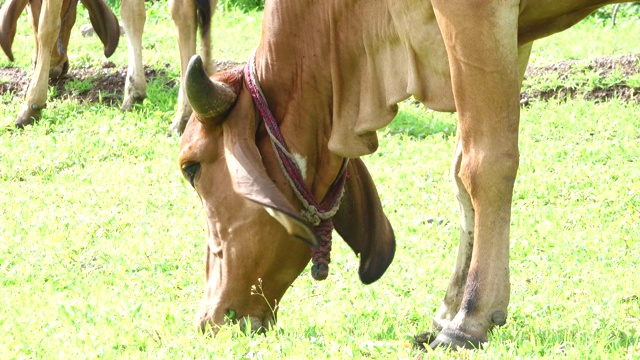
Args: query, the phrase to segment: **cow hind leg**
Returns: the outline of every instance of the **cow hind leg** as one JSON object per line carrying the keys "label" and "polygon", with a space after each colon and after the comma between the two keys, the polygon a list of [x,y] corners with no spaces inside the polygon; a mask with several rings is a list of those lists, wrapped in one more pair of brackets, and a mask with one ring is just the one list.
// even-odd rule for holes
{"label": "cow hind leg", "polygon": [[147,87],[142,60],[142,38],[146,17],[144,1],[140,0],[123,0],[121,6],[121,13],[122,23],[125,30],[128,41],[128,68],[125,82],[124,97],[123,103],[121,107],[121,111],[129,111],[136,103],[142,103],[147,96]]}

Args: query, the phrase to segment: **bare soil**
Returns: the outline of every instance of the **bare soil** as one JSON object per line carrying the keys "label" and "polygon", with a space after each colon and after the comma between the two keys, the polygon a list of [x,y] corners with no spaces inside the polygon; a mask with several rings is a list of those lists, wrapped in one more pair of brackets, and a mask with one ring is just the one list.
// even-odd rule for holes
{"label": "bare soil", "polygon": [[[57,80],[50,81],[50,85],[57,88],[54,98],[74,98],[81,102],[97,102],[101,101],[118,107],[122,100],[127,67],[116,67],[110,62],[105,62],[101,68],[89,68],[71,69],[68,74]],[[624,78],[635,74],[640,73],[640,54],[615,57],[606,57],[587,60],[564,61],[556,64],[542,67],[530,66],[527,70],[525,77],[534,77],[551,74],[556,74],[559,80],[566,79],[577,71],[584,71],[597,72],[603,79],[609,76],[615,71],[622,73]],[[562,99],[579,97],[595,101],[605,101],[616,97],[624,101],[634,101],[640,103],[640,88],[629,86],[623,83],[604,88],[598,88],[587,91],[579,88],[560,86],[555,89],[543,91],[524,89],[521,94],[521,104],[525,106],[534,100],[546,100],[554,98]],[[0,94],[11,93],[20,98],[24,96],[29,80],[30,73],[17,68],[0,68]],[[169,79],[166,73],[166,69],[155,69],[145,66],[145,74],[148,82],[158,77],[168,78],[162,85],[171,89],[177,85],[176,79]],[[71,81],[86,81],[92,82],[92,86],[87,89],[78,91],[75,87],[66,85]],[[232,68],[240,64],[229,61],[221,61],[216,63],[219,71]]]}
{"label": "bare soil", "polygon": [[[615,72],[621,73],[624,79],[640,72],[640,54],[613,57],[606,57],[583,60],[577,60],[565,61],[542,67],[529,66],[525,74],[525,78],[542,76],[555,73],[559,80],[567,79],[578,71],[587,72],[595,72],[603,79],[609,77]],[[521,94],[521,105],[528,105],[531,100],[546,100],[554,98],[563,99],[581,97],[587,100],[598,101],[604,101],[616,98],[629,102],[634,101],[640,104],[640,88],[622,83],[612,86],[585,91],[579,88],[561,86],[551,90],[540,91],[524,88]]]}
{"label": "bare soil", "polygon": [[[122,101],[127,69],[127,66],[117,67],[110,61],[105,61],[100,68],[88,68],[70,69],[68,73],[58,79],[49,81],[49,85],[57,88],[54,97],[62,99],[73,98],[81,102],[100,102],[114,106],[120,106]],[[0,94],[12,93],[19,98],[24,98],[30,79],[31,73],[18,68],[0,68]],[[162,86],[169,88],[177,87],[177,79],[170,79],[167,73],[168,64],[164,69],[156,69],[146,66],[144,67],[147,83],[157,78],[166,78]],[[230,69],[240,64],[229,61],[216,61],[218,72]],[[78,91],[77,87],[69,85],[75,81],[88,81],[93,85],[87,89]]]}

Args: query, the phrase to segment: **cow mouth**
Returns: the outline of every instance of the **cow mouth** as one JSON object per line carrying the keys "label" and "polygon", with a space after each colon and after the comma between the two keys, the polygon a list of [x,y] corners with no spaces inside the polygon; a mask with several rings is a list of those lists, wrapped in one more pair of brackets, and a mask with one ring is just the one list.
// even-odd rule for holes
{"label": "cow mouth", "polygon": [[245,316],[238,320],[237,322],[241,331],[245,332],[250,331],[251,333],[262,334],[266,333],[266,331],[272,328],[275,324],[271,317],[268,317],[263,321],[256,317],[250,316]]}
{"label": "cow mouth", "polygon": [[225,313],[222,319],[216,318],[216,309],[206,307],[201,310],[197,321],[201,331],[206,334],[216,335],[221,328],[228,326],[233,326],[238,325],[240,332],[254,334],[263,334],[275,325],[275,317],[273,313],[262,317],[247,315],[239,317],[236,317],[236,312],[229,308]]}

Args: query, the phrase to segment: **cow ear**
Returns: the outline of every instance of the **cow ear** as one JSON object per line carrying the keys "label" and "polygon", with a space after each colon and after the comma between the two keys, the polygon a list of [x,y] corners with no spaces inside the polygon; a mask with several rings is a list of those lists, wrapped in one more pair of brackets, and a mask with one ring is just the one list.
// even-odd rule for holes
{"label": "cow ear", "polygon": [[[290,235],[303,241],[315,248],[318,244],[318,239],[310,227],[296,214],[296,210],[277,187],[268,175],[262,161],[261,155],[255,143],[255,116],[229,116],[222,124],[224,137],[225,157],[235,191],[249,200],[262,205],[268,213],[282,225]],[[248,96],[239,96],[236,108],[241,110],[253,108],[252,99]]]}
{"label": "cow ear", "polygon": [[4,4],[0,10],[0,45],[10,61],[14,62],[14,57],[11,50],[16,31],[18,18],[24,10],[29,0],[9,0]]}
{"label": "cow ear", "polygon": [[119,23],[115,15],[106,3],[102,0],[82,0],[83,4],[88,11],[91,23],[94,29],[104,46],[104,54],[106,57],[110,57],[117,47],[119,41],[120,31]]}
{"label": "cow ear", "polygon": [[379,279],[384,273],[392,261],[395,253],[395,239],[392,227],[383,211],[375,185],[362,159],[357,158],[349,160],[348,169],[348,175],[345,185],[345,192],[339,209],[333,219],[335,228],[342,238],[346,241],[356,254],[360,254],[359,276],[363,283],[369,284]]}

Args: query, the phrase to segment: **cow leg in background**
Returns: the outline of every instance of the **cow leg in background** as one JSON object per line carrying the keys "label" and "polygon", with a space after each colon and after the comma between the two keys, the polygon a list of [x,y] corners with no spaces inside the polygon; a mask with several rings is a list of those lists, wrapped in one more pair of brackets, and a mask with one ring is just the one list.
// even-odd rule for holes
{"label": "cow leg in background", "polygon": [[[214,74],[217,70],[214,61],[213,63],[211,40],[211,27],[213,19],[213,15],[215,11],[217,4],[218,0],[208,0],[209,3],[210,13],[207,15],[209,18],[208,26],[200,29],[201,33],[201,41],[202,39],[200,54],[203,60],[205,66],[205,70],[210,74]],[[196,1],[197,4],[200,1]]]}
{"label": "cow leg in background", "polygon": [[[209,18],[204,20],[210,25],[211,17],[217,4],[217,0],[170,0],[169,5],[170,13],[177,29],[181,66],[180,87],[178,97],[177,111],[170,127],[169,133],[182,134],[187,123],[192,113],[192,108],[188,101],[184,87],[184,75],[190,59],[196,52],[197,24],[198,24],[197,9],[208,2],[210,9],[209,14],[202,14],[200,15]],[[211,51],[210,26],[206,25],[201,28],[202,41],[200,54],[203,60],[207,74],[212,75],[216,70],[212,60]]]}
{"label": "cow leg in background", "polygon": [[[57,51],[52,54],[49,75],[49,79],[56,79],[68,73],[69,67],[69,61],[67,53],[69,41],[71,36],[71,32],[76,21],[77,9],[78,0],[73,0],[71,1],[63,1],[63,5],[61,11],[61,24],[57,47]],[[31,0],[32,4],[35,0]]]}
{"label": "cow leg in background", "polygon": [[142,103],[147,96],[146,91],[147,87],[142,60],[142,38],[144,26],[146,19],[146,14],[143,0],[123,0],[121,6],[121,14],[122,24],[125,30],[128,41],[128,66],[124,94],[124,98],[121,110],[125,111],[129,110],[137,103]]}
{"label": "cow leg in background", "polygon": [[[181,134],[184,130],[185,126],[191,115],[192,109],[188,101],[184,87],[184,75],[190,58],[196,53],[197,17],[195,3],[194,1],[170,0],[169,5],[170,13],[176,27],[180,54],[181,70],[177,109],[176,113],[169,130],[172,133]],[[205,58],[204,65],[208,63]]]}
{"label": "cow leg in background", "polygon": [[469,2],[462,0],[432,0],[436,17],[446,45],[451,71],[453,90],[459,119],[458,140],[461,152],[459,170],[457,176],[469,195],[474,209],[473,243],[470,264],[459,309],[451,321],[446,324],[430,346],[477,347],[488,340],[488,331],[494,325],[501,325],[505,323],[510,293],[509,272],[509,232],[512,192],[518,166],[519,79],[517,31],[518,27],[519,0],[488,0]]}
{"label": "cow leg in background", "polygon": [[50,0],[44,2],[40,11],[37,41],[37,48],[38,48],[34,73],[28,87],[25,98],[26,102],[16,120],[15,125],[20,128],[33,123],[33,121],[41,117],[41,111],[45,106],[47,98],[47,94],[51,54],[52,50],[57,44],[61,22],[60,16],[62,5],[62,0]]}

